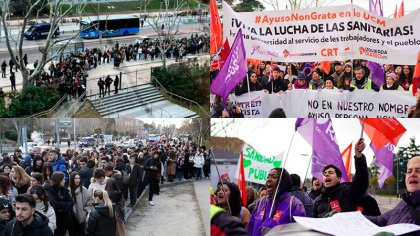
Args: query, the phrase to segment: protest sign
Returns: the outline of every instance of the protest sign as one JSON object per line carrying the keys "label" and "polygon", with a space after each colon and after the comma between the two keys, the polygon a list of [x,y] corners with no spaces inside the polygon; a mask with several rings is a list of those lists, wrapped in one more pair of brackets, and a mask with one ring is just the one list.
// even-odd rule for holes
{"label": "protest sign", "polygon": [[412,65],[416,64],[416,58],[420,42],[420,8],[403,17],[395,19],[381,17],[355,5],[348,5],[329,7],[294,10],[247,12],[235,13],[227,3],[223,1],[223,35],[232,41],[239,28],[242,30],[247,57],[260,60],[290,62],[326,61],[354,59],[362,59],[387,64],[403,64]]}
{"label": "protest sign", "polygon": [[272,110],[280,107],[284,110],[287,117],[328,118],[376,117],[380,118],[389,117],[402,118],[407,117],[409,107],[416,104],[415,98],[409,92],[401,91],[385,91],[377,92],[369,90],[356,90],[352,92],[336,90],[303,90],[297,89],[288,91],[284,94],[270,94],[259,91],[251,92],[251,108],[248,104],[249,98],[247,93],[240,96],[230,95],[230,100],[233,104],[237,104],[243,112],[245,117],[251,117],[250,112],[255,117],[261,118],[268,117]]}
{"label": "protest sign", "polygon": [[[250,182],[261,184],[265,184],[267,179],[266,178],[268,174],[271,169],[281,167],[282,158],[284,153],[280,153],[279,155],[268,157],[262,155],[256,150],[249,145],[245,144],[243,148],[243,164],[245,175],[245,181]],[[237,168],[235,175],[236,180],[239,175],[239,162]]]}

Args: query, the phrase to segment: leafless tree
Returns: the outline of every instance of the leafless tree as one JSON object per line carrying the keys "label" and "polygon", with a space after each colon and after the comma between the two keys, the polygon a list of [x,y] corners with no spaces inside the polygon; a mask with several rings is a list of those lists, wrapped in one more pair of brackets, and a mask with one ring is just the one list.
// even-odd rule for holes
{"label": "leafless tree", "polygon": [[[0,0],[0,11],[1,21],[5,34],[6,43],[10,56],[14,63],[21,72],[23,79],[23,90],[33,85],[34,81],[43,70],[44,66],[51,61],[60,56],[60,55],[72,40],[78,36],[79,32],[76,32],[68,37],[52,40],[61,23],[78,5],[83,4],[82,0],[75,0],[66,8],[63,6],[67,4],[62,0],[49,1],[50,12],[48,17],[51,25],[47,38],[44,43],[39,49],[42,55],[38,61],[38,65],[31,74],[29,69],[25,67],[23,60],[24,51],[23,46],[24,35],[26,27],[36,11],[42,7],[43,0],[30,0],[22,21],[22,25],[18,25],[18,33],[17,37],[13,37],[12,33],[9,27],[11,27],[8,23],[7,18],[10,14],[10,8],[9,8],[11,0]],[[12,47],[14,43],[15,48]]]}
{"label": "leafless tree", "polygon": [[301,9],[305,8],[322,7],[327,6],[337,0],[261,0],[265,3],[272,7],[276,11],[284,9],[284,4],[285,4],[293,10]]}
{"label": "leafless tree", "polygon": [[[163,66],[166,67],[166,53],[174,40],[175,36],[179,31],[179,25],[181,18],[177,15],[185,4],[185,0],[178,0],[174,1],[166,0],[162,0],[160,9],[158,17],[151,18],[147,20],[153,29],[158,35],[158,47],[161,53],[162,58]],[[171,1],[173,4],[172,6],[170,5]]]}

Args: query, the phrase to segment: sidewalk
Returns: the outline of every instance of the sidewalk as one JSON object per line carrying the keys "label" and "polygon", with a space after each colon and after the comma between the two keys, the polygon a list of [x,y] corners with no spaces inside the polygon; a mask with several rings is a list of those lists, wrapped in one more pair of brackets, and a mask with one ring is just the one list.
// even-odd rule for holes
{"label": "sidewalk", "polygon": [[[88,71],[89,76],[87,79],[87,83],[86,87],[88,95],[95,94],[99,94],[99,89],[97,85],[99,78],[103,78],[110,74],[112,79],[115,79],[115,75],[120,76],[120,72],[124,73],[121,80],[122,88],[127,87],[149,83],[151,79],[151,67],[162,66],[162,60],[158,59],[153,60],[155,61],[134,60],[130,60],[130,62],[125,61],[121,64],[119,68],[114,68],[113,64],[112,62],[99,65],[96,69],[92,69]],[[4,89],[2,90],[6,93],[11,91],[9,76],[9,67],[7,73],[7,78],[0,78],[0,87]],[[16,77],[16,87],[19,92],[22,88],[22,76],[19,70],[18,72],[15,73]],[[209,54],[200,54],[197,59],[200,61],[204,61],[209,59]],[[167,59],[166,64],[168,65],[176,63],[174,59]],[[28,68],[33,68],[33,64],[28,64]],[[115,86],[111,85],[112,93]],[[183,61],[187,61],[186,57]],[[191,56],[188,54],[187,58]],[[44,68],[48,68],[48,64],[47,66]]]}

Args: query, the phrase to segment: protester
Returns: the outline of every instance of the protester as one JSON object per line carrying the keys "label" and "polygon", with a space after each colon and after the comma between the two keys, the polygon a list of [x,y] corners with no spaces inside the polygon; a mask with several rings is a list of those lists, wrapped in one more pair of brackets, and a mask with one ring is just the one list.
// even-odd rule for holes
{"label": "protester", "polygon": [[312,217],[313,207],[313,201],[306,193],[302,191],[301,187],[301,183],[300,176],[296,174],[292,174],[290,175],[292,182],[292,187],[290,191],[290,193],[301,201],[304,206],[307,218],[308,217]]}
{"label": "protester", "polygon": [[255,72],[251,72],[248,76],[249,76],[249,80],[246,79],[240,84],[235,88],[235,95],[238,96],[243,94],[246,93],[254,91],[260,91],[264,89],[263,85],[258,81],[257,75]]}
{"label": "protester", "polygon": [[149,158],[146,162],[145,167],[144,165],[145,172],[144,181],[139,190],[140,194],[141,194],[147,185],[149,185],[149,205],[154,206],[153,199],[153,195],[155,190],[157,175],[161,170],[161,164],[159,160],[159,155],[156,151],[153,155],[153,158]]}
{"label": "protester", "polygon": [[231,215],[238,218],[242,223],[245,229],[247,229],[250,218],[250,213],[247,208],[241,205],[241,198],[239,189],[237,185],[233,183],[229,182],[222,185],[222,187],[218,189],[216,193],[217,197],[217,206],[218,206],[231,213]]}
{"label": "protester", "polygon": [[7,223],[15,218],[15,213],[12,205],[10,201],[11,200],[5,199],[7,198],[0,197],[0,235],[5,235],[3,233],[6,227]]}
{"label": "protester", "polygon": [[[417,156],[410,159],[407,164],[407,169],[405,179],[405,183],[407,188],[407,192],[402,195],[402,200],[391,210],[379,216],[365,216],[372,222],[379,226],[386,226],[395,224],[400,223],[408,223],[420,225],[420,160],[420,156]],[[411,234],[415,235],[419,235],[420,231],[415,232]]]}
{"label": "protester", "polygon": [[92,196],[93,196],[92,192],[87,190],[89,189],[82,185],[80,176],[77,172],[73,172],[70,177],[70,192],[72,199],[74,203],[72,210],[72,215],[70,223],[71,227],[69,227],[69,236],[78,235],[83,235],[85,227],[84,228],[84,223],[86,219],[87,215],[93,208],[93,200]]}
{"label": "protester", "polygon": [[41,213],[36,210],[36,202],[33,196],[29,194],[20,194],[16,199],[16,218],[9,222],[8,222],[4,231],[4,235],[13,236],[27,235],[40,236],[51,236],[54,234],[48,226],[48,218]]}
{"label": "protester", "polygon": [[320,77],[321,71],[318,69],[317,69],[313,71],[311,76],[312,78],[309,83],[308,88],[309,90],[313,90],[322,89],[324,86],[324,80]]}
{"label": "protester", "polygon": [[64,173],[57,171],[52,174],[50,181],[50,185],[45,187],[47,193],[50,199],[51,206],[53,207],[56,214],[57,227],[55,231],[54,230],[54,235],[61,235],[65,236],[69,228],[69,223],[71,220],[72,209],[74,204],[68,189],[63,186],[65,186]]}
{"label": "protester", "polygon": [[254,203],[254,201],[256,201],[258,197],[257,198],[257,194],[256,192],[252,186],[247,186],[246,189],[247,200],[246,207],[248,208],[250,204]]}
{"label": "protester", "polygon": [[56,222],[56,216],[55,212],[48,199],[49,199],[45,190],[42,186],[38,185],[32,188],[31,187],[30,193],[34,198],[36,202],[36,210],[44,215],[48,218],[48,225],[52,232],[54,232],[57,227]]}
{"label": "protester", "polygon": [[30,176],[26,173],[22,167],[18,166],[13,166],[10,174],[11,181],[12,179],[13,186],[15,186],[19,194],[26,193],[30,185]]}
{"label": "protester", "polygon": [[328,165],[324,167],[322,172],[323,176],[323,188],[319,197],[314,200],[313,217],[317,218],[325,216],[332,211],[339,212],[347,212],[356,210],[356,200],[365,193],[369,185],[367,164],[366,163],[366,159],[362,152],[365,148],[364,138],[360,138],[355,146],[355,156],[354,160],[356,172],[355,174],[354,181],[350,183],[340,183],[341,181],[342,173],[339,168],[333,165]]}
{"label": "protester", "polygon": [[279,168],[274,168],[268,174],[266,183],[267,191],[267,196],[266,196],[259,200],[258,204],[252,214],[248,227],[248,233],[255,236],[263,235],[268,230],[274,227],[274,226],[294,222],[293,216],[306,216],[304,207],[300,200],[294,197],[290,193],[292,182],[289,174],[285,169]]}
{"label": "protester", "polygon": [[386,83],[379,89],[384,90],[394,90],[403,91],[403,89],[397,82],[397,77],[395,73],[388,73],[386,76]]}
{"label": "protester", "polygon": [[243,228],[243,224],[238,219],[222,209],[222,208],[212,205],[210,205],[211,232],[211,236],[227,235],[248,236],[247,231]]}
{"label": "protester", "polygon": [[104,190],[98,189],[93,193],[94,199],[94,208],[89,214],[86,220],[85,235],[90,235],[103,236],[107,235],[114,236],[116,231],[116,224],[115,207],[109,198],[108,193]]}
{"label": "protester", "polygon": [[315,177],[313,177],[312,180],[312,188],[308,195],[311,199],[315,200],[321,193],[321,192],[323,185],[322,181],[321,181]]}

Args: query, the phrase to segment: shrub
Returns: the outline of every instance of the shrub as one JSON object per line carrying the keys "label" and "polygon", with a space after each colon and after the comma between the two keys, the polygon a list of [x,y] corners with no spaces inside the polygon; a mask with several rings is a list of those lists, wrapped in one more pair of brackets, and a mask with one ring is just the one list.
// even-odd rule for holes
{"label": "shrub", "polygon": [[9,95],[11,102],[8,108],[3,107],[5,106],[0,106],[0,117],[26,117],[33,114],[46,110],[52,107],[60,98],[59,92],[56,88],[38,87],[32,87],[22,91],[19,93],[13,93]]}

